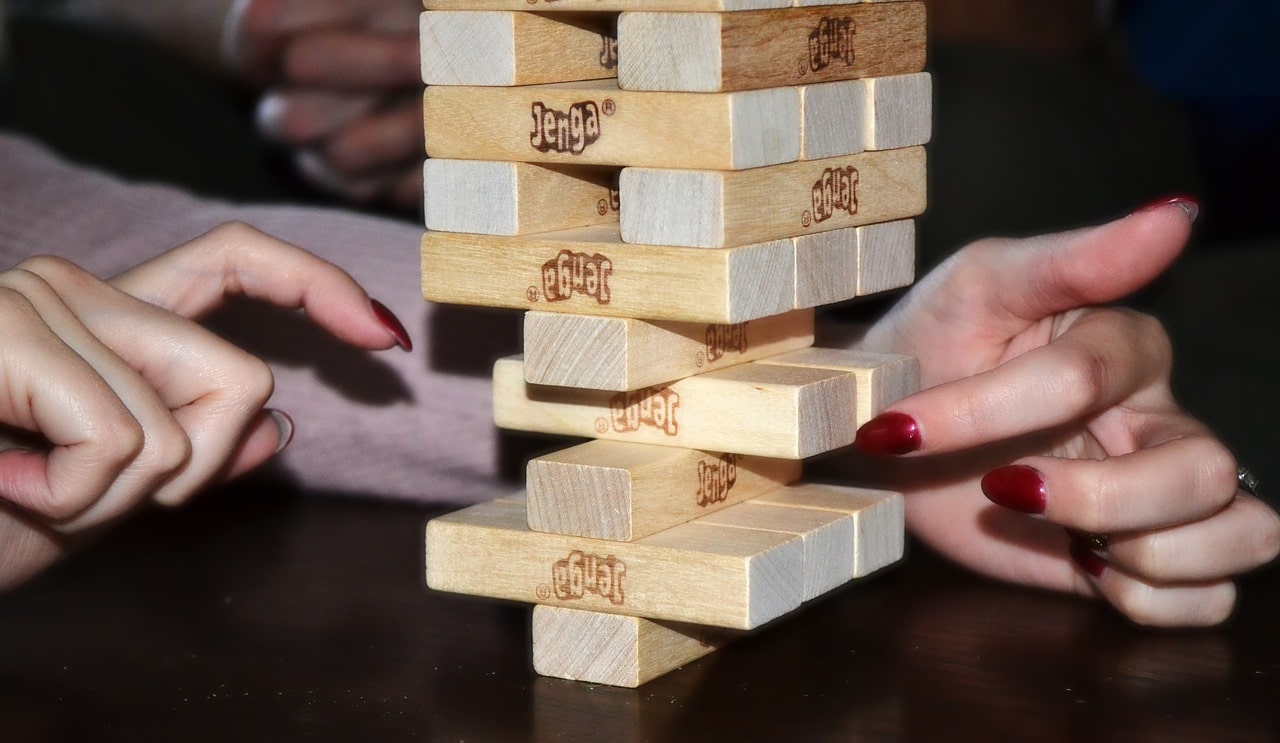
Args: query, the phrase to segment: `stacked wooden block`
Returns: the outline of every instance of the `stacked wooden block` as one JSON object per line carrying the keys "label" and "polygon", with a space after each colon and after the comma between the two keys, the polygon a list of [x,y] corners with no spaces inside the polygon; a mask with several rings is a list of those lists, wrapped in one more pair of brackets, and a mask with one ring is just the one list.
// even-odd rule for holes
{"label": "stacked wooden block", "polygon": [[914,279],[914,223],[925,206],[924,145],[930,134],[930,79],[924,72],[924,3],[907,1],[832,3],[793,0],[427,0],[422,26],[427,156],[422,284],[428,301],[526,309],[524,353],[494,366],[494,418],[500,427],[590,437],[596,440],[529,462],[526,492],[435,519],[427,526],[427,582],[432,588],[533,603],[534,669],[547,675],[632,687],[691,660],[835,587],[900,559],[903,543],[903,502],[895,492],[799,483],[802,459],[851,444],[859,426],[919,383],[912,358],[813,348],[815,306],[907,285]]}

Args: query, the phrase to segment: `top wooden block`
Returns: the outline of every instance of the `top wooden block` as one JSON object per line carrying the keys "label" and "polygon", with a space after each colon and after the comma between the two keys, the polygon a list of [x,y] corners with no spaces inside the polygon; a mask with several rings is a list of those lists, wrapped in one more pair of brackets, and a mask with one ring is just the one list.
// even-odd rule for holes
{"label": "top wooden block", "polygon": [[618,79],[623,89],[704,92],[718,92],[801,85],[840,80],[908,74],[923,70],[926,59],[926,14],[923,2],[894,2],[836,7],[824,6],[740,13],[624,12],[618,20]]}
{"label": "top wooden block", "polygon": [[678,11],[738,11],[790,7],[793,0],[424,0],[424,7],[429,10],[517,10],[543,12],[562,11],[566,12],[583,11],[615,12],[633,10]]}
{"label": "top wooden block", "polygon": [[526,12],[435,11],[422,13],[420,19],[421,76],[427,85],[457,85],[510,86],[611,78],[616,77],[617,48],[612,19],[605,14],[582,15],[564,14],[548,16]]}

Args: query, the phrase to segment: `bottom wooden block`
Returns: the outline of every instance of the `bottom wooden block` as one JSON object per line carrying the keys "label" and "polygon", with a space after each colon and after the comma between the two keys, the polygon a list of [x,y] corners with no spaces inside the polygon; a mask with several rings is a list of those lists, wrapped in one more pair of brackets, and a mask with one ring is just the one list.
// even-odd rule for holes
{"label": "bottom wooden block", "polygon": [[635,617],[607,614],[548,606],[536,606],[533,611],[532,628],[533,667],[539,675],[598,684],[633,688],[712,652],[744,634],[736,631],[684,623],[654,621]]}

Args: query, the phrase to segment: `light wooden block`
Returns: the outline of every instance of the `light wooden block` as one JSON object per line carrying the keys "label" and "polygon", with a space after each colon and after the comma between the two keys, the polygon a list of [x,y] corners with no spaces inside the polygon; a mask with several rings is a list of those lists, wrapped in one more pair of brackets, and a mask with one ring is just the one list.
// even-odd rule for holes
{"label": "light wooden block", "polygon": [[725,454],[618,441],[595,440],[529,461],[526,478],[528,523],[533,530],[619,541],[632,541],[714,512],[798,480],[801,474],[800,461]]}
{"label": "light wooden block", "polygon": [[420,38],[422,77],[426,85],[457,85],[510,86],[612,78],[616,77],[617,61],[616,37],[610,20],[601,15],[585,16],[544,15],[526,12],[465,10],[423,12],[420,17]]}
{"label": "light wooden block", "polygon": [[798,87],[802,110],[802,123],[801,160],[814,160],[860,153],[865,149],[867,92],[863,80],[847,80]]}
{"label": "light wooden block", "polygon": [[590,437],[759,456],[800,459],[851,444],[856,432],[856,379],[852,373],[754,362],[682,379],[665,386],[619,393],[528,385],[524,380],[523,365],[518,356],[497,361],[494,368],[494,417],[499,428]]}
{"label": "light wooden block", "polygon": [[792,0],[424,0],[424,7],[430,10],[487,10],[534,11],[543,13],[558,12],[652,10],[695,11],[739,11],[788,7]]}
{"label": "light wooden block", "polygon": [[619,240],[616,226],[599,226],[530,237],[509,237],[426,232],[421,243],[424,298],[437,302],[540,310],[549,312],[709,323],[737,323],[787,312],[794,308],[794,246],[788,239],[720,251],[660,246],[623,245]]}
{"label": "light wooden block", "polygon": [[865,351],[815,347],[772,357],[755,362],[764,365],[781,365],[848,372],[857,378],[858,393],[856,408],[856,419],[859,427],[877,415],[890,404],[918,391],[920,386],[919,360],[914,357],[896,354],[884,354]]}
{"label": "light wooden block", "polygon": [[742,629],[752,629],[797,607],[801,599],[800,579],[803,574],[803,546],[796,536],[777,532],[753,531],[687,523],[630,543],[535,532],[527,527],[524,503],[496,500],[431,520],[426,526],[426,582],[432,589],[592,611]]}
{"label": "light wooden block", "polygon": [[784,532],[798,535],[803,541],[805,553],[805,572],[803,584],[803,601],[809,601],[851,580],[854,574],[857,541],[856,520],[849,514],[814,509],[794,508],[779,505],[748,502],[730,507],[707,516],[702,523],[736,528]]}
{"label": "light wooden block", "polygon": [[796,305],[800,307],[815,307],[906,286],[914,282],[915,252],[914,220],[902,220],[812,234],[795,238],[796,258]]}
{"label": "light wooden block", "polygon": [[424,93],[425,148],[429,157],[490,160],[735,170],[795,161],[799,156],[801,134],[799,96],[793,87],[708,95],[619,90],[612,80],[516,87],[431,86]]}
{"label": "light wooden block", "polygon": [[633,688],[706,655],[739,637],[736,631],[684,623],[658,622],[641,618],[546,606],[535,606],[532,616],[532,652],[534,669],[539,675],[597,684]]}
{"label": "light wooden block", "polygon": [[864,81],[867,93],[866,119],[865,124],[866,150],[884,150],[922,145],[930,142],[932,131],[932,83],[930,73],[911,74],[868,79]]}
{"label": "light wooden block", "polygon": [[535,384],[618,391],[633,390],[810,346],[814,338],[814,313],[810,310],[799,310],[743,323],[721,324],[662,322],[530,311],[524,315],[524,348],[526,381]]}
{"label": "light wooden block", "polygon": [[923,2],[897,2],[885,4],[798,8],[741,13],[623,12],[618,21],[619,83],[624,89],[705,92],[731,91],[801,85],[822,82],[914,73],[925,69],[925,7]]}
{"label": "light wooden block", "polygon": [[726,247],[909,218],[922,214],[926,205],[925,151],[922,146],[771,166],[736,172],[641,168],[623,168],[620,178],[620,219],[622,239],[629,243],[708,247]]}
{"label": "light wooden block", "polygon": [[563,166],[508,162],[437,159],[427,159],[424,164],[424,210],[426,227],[430,230],[508,236],[534,234],[618,222],[617,169],[588,166]]}
{"label": "light wooden block", "polygon": [[903,557],[905,546],[905,507],[902,495],[895,492],[862,488],[810,483],[792,486],[767,493],[753,500],[755,504],[826,510],[850,515],[856,521],[854,578],[863,577],[898,561]]}

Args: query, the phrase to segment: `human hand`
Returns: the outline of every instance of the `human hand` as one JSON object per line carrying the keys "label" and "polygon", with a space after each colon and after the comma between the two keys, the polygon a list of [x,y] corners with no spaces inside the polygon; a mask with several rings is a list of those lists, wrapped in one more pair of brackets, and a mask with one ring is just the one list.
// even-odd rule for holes
{"label": "human hand", "polygon": [[[967,247],[926,277],[864,338],[865,348],[918,356],[924,390],[900,401],[859,430],[858,447],[867,454],[900,456],[878,462],[906,485],[909,528],[940,552],[980,573],[1015,582],[1102,597],[1138,623],[1153,625],[1213,625],[1229,616],[1236,599],[1233,577],[1272,560],[1280,549],[1280,519],[1265,503],[1238,489],[1236,460],[1206,427],[1178,407],[1169,388],[1173,352],[1158,321],[1133,311],[1095,306],[1127,295],[1149,283],[1175,259],[1188,240],[1195,204],[1172,199],[1098,228],[1024,240],[986,240]],[[1088,534],[1106,534],[1106,543],[1089,548]]]}
{"label": "human hand", "polygon": [[386,201],[407,208],[419,206],[422,195],[421,161],[424,153],[418,32],[419,3],[409,0],[237,0],[224,28],[223,49],[228,67],[267,90],[257,110],[259,127],[265,135],[292,148],[297,170],[314,185],[356,202]]}
{"label": "human hand", "polygon": [[7,345],[0,359],[0,420],[11,442],[0,450],[0,589],[15,585],[55,560],[75,542],[149,500],[169,505],[182,503],[201,488],[259,466],[288,443],[293,425],[287,414],[263,409],[274,385],[267,365],[204,329],[191,320],[217,307],[226,296],[238,293],[283,307],[302,308],[313,321],[340,339],[363,349],[410,346],[401,325],[338,267],[238,223],[223,226],[105,283],[59,257],[36,257],[0,274],[0,322]]}

